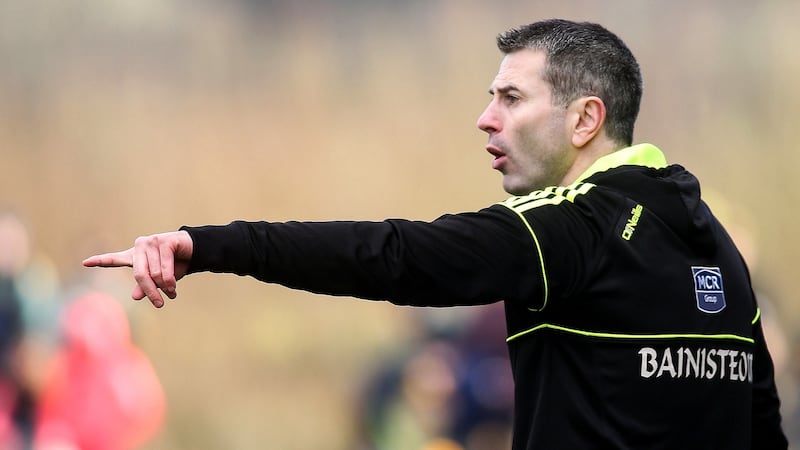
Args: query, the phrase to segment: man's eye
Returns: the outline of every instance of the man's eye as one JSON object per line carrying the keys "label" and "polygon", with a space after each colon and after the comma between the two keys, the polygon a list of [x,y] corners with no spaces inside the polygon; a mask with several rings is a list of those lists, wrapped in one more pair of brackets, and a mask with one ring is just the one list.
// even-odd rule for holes
{"label": "man's eye", "polygon": [[519,100],[519,98],[514,96],[506,96],[505,99],[506,103],[509,104],[514,104],[518,102]]}

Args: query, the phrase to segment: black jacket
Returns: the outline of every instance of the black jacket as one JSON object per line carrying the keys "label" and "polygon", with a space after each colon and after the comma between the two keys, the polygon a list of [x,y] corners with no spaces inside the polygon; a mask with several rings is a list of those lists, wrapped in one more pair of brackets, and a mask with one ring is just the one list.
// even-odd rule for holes
{"label": "black jacket", "polygon": [[553,187],[510,199],[477,212],[443,216],[432,222],[389,220],[381,222],[235,222],[225,226],[185,227],[195,242],[190,271],[230,272],[309,291],[420,306],[476,305],[504,300],[515,389],[514,449],[757,449],[787,448],[782,430],[772,363],[764,341],[758,309],[745,264],[729,236],[702,200],[697,179],[679,165],[667,166],[659,149],[644,143],[616,152],[597,161],[573,186]]}

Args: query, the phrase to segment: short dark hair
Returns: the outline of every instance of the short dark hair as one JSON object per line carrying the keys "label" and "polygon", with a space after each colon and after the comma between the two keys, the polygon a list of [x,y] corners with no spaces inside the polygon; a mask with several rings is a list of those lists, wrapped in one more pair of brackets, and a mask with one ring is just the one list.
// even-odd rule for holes
{"label": "short dark hair", "polygon": [[497,46],[505,55],[523,49],[543,50],[547,56],[543,77],[551,86],[556,104],[565,105],[580,97],[590,95],[599,97],[607,108],[606,131],[609,138],[625,146],[632,145],[634,124],[638,115],[642,93],[642,79],[639,66],[634,56],[621,39],[600,25],[587,22],[580,23],[559,19],[551,19],[530,24],[509,30],[498,35]]}

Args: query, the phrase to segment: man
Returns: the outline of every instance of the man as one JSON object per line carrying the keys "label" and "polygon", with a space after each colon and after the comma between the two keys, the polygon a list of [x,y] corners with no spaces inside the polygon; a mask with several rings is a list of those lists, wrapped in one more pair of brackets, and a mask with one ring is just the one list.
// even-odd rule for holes
{"label": "man", "polygon": [[504,190],[516,196],[477,212],[443,216],[431,223],[397,220],[379,222],[269,223],[234,222],[226,226],[184,227],[179,231],[138,238],[132,249],[88,258],[85,266],[132,266],[135,280],[133,299],[148,298],[157,308],[165,304],[160,291],[174,299],[177,280],[189,272],[231,272],[310,291],[421,306],[478,305],[504,300],[515,389],[514,449],[568,448],[691,448],[785,448],[771,359],[765,343],[747,268],[730,238],[702,201],[697,179],[679,165],[667,165],[661,150],[649,144],[631,145],[642,90],[639,66],[622,40],[599,25],[549,19],[505,32],[498,37],[498,46],[505,55],[489,91],[493,98],[477,123],[489,136],[487,150],[494,158],[491,166],[502,173]]}

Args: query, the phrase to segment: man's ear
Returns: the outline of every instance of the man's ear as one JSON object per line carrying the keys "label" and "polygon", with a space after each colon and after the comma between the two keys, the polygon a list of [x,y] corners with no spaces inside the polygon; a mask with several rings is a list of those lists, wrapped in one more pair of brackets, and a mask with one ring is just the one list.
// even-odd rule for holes
{"label": "man's ear", "polygon": [[569,108],[574,117],[573,126],[571,131],[572,143],[576,148],[582,148],[592,140],[600,131],[605,123],[606,113],[606,108],[603,102],[599,97],[594,96],[580,97],[572,103]]}

